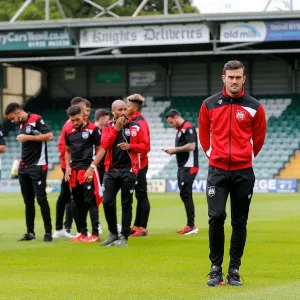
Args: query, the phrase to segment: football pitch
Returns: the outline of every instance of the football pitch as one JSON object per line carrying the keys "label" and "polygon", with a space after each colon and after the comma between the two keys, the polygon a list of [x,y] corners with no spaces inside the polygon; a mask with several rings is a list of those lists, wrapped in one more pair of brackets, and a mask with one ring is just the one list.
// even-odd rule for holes
{"label": "football pitch", "polygon": [[[225,286],[212,288],[206,286],[210,263],[208,259],[208,229],[207,206],[204,194],[195,194],[196,224],[200,229],[198,235],[182,236],[174,233],[185,225],[185,212],[178,194],[169,193],[167,194],[150,194],[151,210],[149,225],[149,237],[130,238],[128,248],[102,247],[98,244],[74,244],[65,239],[56,240],[52,243],[44,243],[42,239],[44,234],[39,207],[36,204],[36,228],[37,240],[33,242],[16,242],[25,232],[24,205],[20,194],[0,194],[0,299],[113,299],[131,300],[136,299],[185,299],[189,300],[200,299],[300,299],[300,194],[255,194],[252,200],[248,225],[248,238],[240,272],[244,280],[244,287]],[[223,270],[226,276],[228,265],[228,250],[231,234],[229,206],[227,204],[228,216],[226,223],[226,249]],[[52,224],[55,225],[55,205],[58,194],[48,194],[51,206]],[[107,229],[102,207],[100,207],[100,219],[104,232],[101,236],[102,240],[107,236]]]}

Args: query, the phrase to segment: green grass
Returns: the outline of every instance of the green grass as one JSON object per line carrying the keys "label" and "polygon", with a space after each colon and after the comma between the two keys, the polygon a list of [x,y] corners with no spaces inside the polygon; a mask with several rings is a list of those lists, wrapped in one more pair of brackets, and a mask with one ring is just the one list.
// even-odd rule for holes
{"label": "green grass", "polygon": [[[192,299],[300,299],[300,200],[299,194],[282,194],[254,195],[250,212],[247,243],[240,272],[245,281],[243,287],[224,286],[216,288],[206,287],[206,276],[209,271],[208,244],[207,205],[203,194],[195,194],[196,214],[196,222],[200,230],[198,235],[180,236],[174,232],[185,224],[184,208],[177,194],[169,194],[151,194],[151,211],[148,238],[131,238],[127,248],[102,248],[97,244],[73,244],[66,240],[56,240],[50,244],[42,242],[43,231],[40,213],[37,208],[36,226],[37,242],[19,243],[15,242],[25,232],[24,207],[20,194],[1,194],[0,205],[0,299],[129,299]],[[226,251],[223,269],[226,274],[228,263],[228,246],[231,229],[228,217],[226,224]],[[54,223],[56,194],[48,194]],[[101,206],[100,216],[104,230],[103,238],[108,234]]]}

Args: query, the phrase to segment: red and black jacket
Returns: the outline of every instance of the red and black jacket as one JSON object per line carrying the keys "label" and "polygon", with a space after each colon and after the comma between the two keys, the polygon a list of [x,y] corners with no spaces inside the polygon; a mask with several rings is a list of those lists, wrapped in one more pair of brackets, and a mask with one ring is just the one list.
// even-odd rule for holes
{"label": "red and black jacket", "polygon": [[263,107],[257,100],[244,92],[244,88],[234,99],[227,95],[225,87],[222,92],[216,94],[206,99],[201,106],[198,123],[199,127],[199,136],[200,142],[204,151],[209,158],[209,165],[228,170],[236,170],[251,167],[253,158],[257,156],[263,145],[266,133],[266,119]]}
{"label": "red and black jacket", "polygon": [[85,126],[80,128],[76,128],[73,126],[68,126],[65,131],[65,145],[70,147],[71,161],[71,168],[79,170],[86,170],[90,165],[94,158],[96,154],[96,150],[100,145],[100,141],[99,128],[94,124],[88,121]]}
{"label": "red and black jacket", "polygon": [[137,112],[130,117],[130,121],[134,121],[138,123],[141,127],[143,131],[145,140],[147,143],[147,152],[143,153],[140,154],[140,169],[142,169],[147,166],[148,166],[148,157],[147,153],[150,152],[150,132],[148,124],[146,120],[141,114],[141,112]]}
{"label": "red and black jacket", "polygon": [[[124,160],[129,159],[130,166],[121,170],[131,171],[136,174],[140,168],[140,154],[144,154],[148,152],[148,144],[146,140],[146,137],[140,125],[136,122],[131,121],[119,131],[115,127],[115,121],[113,120],[106,123],[103,128],[102,132],[101,145],[103,149],[107,151],[105,161],[105,171],[108,172],[112,168],[118,171],[122,169],[115,167],[116,162],[113,157],[123,156]],[[126,142],[130,144],[130,150],[126,151],[122,150],[117,146],[121,142]]]}
{"label": "red and black jacket", "polygon": [[[36,165],[48,166],[47,142],[42,142],[28,141],[23,143],[22,144],[21,157],[20,164],[20,168],[24,167],[28,167]],[[49,128],[45,123],[43,119],[40,115],[28,113],[28,119],[24,122],[20,123],[20,127],[19,132],[20,134],[31,135],[35,135],[46,134],[52,131]]]}
{"label": "red and black jacket", "polygon": [[65,139],[65,135],[66,131],[67,131],[71,128],[73,128],[73,125],[70,119],[68,119],[65,123],[62,129],[59,140],[58,145],[58,149],[60,154],[59,159],[60,157],[60,162],[61,168],[65,169],[66,167],[65,156],[66,148]]}

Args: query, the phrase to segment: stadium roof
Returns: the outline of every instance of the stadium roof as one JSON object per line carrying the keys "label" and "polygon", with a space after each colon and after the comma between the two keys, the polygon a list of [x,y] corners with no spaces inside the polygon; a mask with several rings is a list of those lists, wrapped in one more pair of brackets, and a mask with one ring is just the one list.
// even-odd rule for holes
{"label": "stadium roof", "polygon": [[0,22],[0,31],[15,30],[45,29],[54,28],[73,28],[88,27],[111,26],[125,26],[136,25],[159,24],[189,23],[202,22],[214,22],[237,21],[269,20],[283,20],[300,19],[300,12],[293,12],[280,11],[276,12],[269,12],[230,14],[211,14],[207,15],[199,14],[180,14],[163,16],[165,15],[128,17],[89,19],[68,19],[44,21],[20,21],[12,23],[6,22]]}

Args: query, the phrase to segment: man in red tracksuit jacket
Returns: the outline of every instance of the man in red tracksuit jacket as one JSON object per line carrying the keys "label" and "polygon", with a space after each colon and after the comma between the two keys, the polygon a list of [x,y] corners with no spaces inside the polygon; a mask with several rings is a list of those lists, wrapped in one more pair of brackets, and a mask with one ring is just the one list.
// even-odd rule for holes
{"label": "man in red tracksuit jacket", "polygon": [[246,79],[244,65],[240,62],[235,60],[227,62],[224,66],[222,78],[225,86],[222,91],[206,99],[201,106],[199,117],[199,136],[201,145],[209,160],[209,166],[206,193],[208,205],[210,253],[209,257],[211,261],[210,279],[206,282],[208,286],[215,286],[223,284],[222,267],[224,252],[224,222],[226,218],[226,204],[229,193],[231,200],[231,215],[232,233],[230,251],[230,260],[227,281],[230,285],[237,286],[242,285],[240,280],[239,269],[246,241],[246,229],[250,204],[253,192],[255,177],[252,167],[252,159],[257,156],[263,145],[266,133],[266,119],[263,107],[257,100],[244,92],[243,85]]}
{"label": "man in red tracksuit jacket", "polygon": [[[148,197],[147,188],[147,180],[146,176],[148,169],[148,157],[147,153],[140,153],[140,169],[138,173],[137,182],[135,186],[135,193],[137,201],[136,214],[134,225],[131,229],[131,236],[148,236],[147,227],[149,217],[150,209],[150,205]],[[141,115],[142,106],[144,102],[144,98],[139,94],[135,94],[127,97],[127,116],[129,120],[137,122],[141,127],[144,133],[145,138],[148,147],[147,152],[151,151],[150,150],[150,132],[148,124],[145,118]]]}
{"label": "man in red tracksuit jacket", "polygon": [[[124,101],[120,100],[115,100],[112,105],[112,110],[114,119],[105,124],[102,132],[101,145],[95,159],[85,173],[85,177],[87,182],[106,152],[105,165],[105,171],[103,189],[103,204],[105,215],[110,233],[104,242],[99,245],[106,246],[114,245],[120,247],[127,246],[127,241],[130,234],[130,228],[132,217],[132,211],[133,193],[137,179],[137,175],[140,168],[139,158],[139,154],[148,152],[149,147],[142,129],[138,123],[126,119],[125,115],[127,107]],[[120,238],[118,235],[117,226],[116,203],[116,195],[121,188],[122,216],[122,229]]]}

